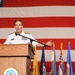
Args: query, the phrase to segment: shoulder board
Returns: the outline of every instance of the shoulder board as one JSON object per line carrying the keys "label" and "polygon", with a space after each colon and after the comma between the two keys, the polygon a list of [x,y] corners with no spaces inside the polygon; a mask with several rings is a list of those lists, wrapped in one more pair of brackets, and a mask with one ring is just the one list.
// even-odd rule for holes
{"label": "shoulder board", "polygon": [[15,32],[8,34],[10,35],[14,33]]}
{"label": "shoulder board", "polygon": [[23,32],[26,34],[31,34],[28,32]]}

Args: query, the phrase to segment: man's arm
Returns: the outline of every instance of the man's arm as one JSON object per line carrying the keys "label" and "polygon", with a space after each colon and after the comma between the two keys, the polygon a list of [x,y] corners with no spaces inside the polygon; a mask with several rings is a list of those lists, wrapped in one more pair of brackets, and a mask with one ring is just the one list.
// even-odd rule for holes
{"label": "man's arm", "polygon": [[[49,41],[45,43],[45,44],[49,46],[53,45],[52,44],[52,40]],[[44,47],[44,45],[39,43],[35,46],[40,47]]]}

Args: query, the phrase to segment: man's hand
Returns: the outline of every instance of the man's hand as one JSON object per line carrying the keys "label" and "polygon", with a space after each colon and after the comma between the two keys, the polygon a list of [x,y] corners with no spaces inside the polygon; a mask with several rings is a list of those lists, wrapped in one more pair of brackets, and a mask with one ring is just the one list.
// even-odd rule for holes
{"label": "man's hand", "polygon": [[46,45],[51,46],[52,44],[52,40],[51,40],[47,42]]}
{"label": "man's hand", "polygon": [[48,46],[48,47],[52,45],[52,40],[49,41],[45,43],[42,42],[42,44],[38,43],[37,46],[40,47]]}

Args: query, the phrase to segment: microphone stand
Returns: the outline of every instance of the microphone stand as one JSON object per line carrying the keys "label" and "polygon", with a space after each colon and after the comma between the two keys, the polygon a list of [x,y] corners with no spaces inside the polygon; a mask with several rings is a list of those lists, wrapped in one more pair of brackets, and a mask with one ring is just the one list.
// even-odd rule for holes
{"label": "microphone stand", "polygon": [[[32,44],[32,41],[34,41],[43,45],[45,46],[43,47],[51,47],[49,46],[44,43],[38,41],[25,36],[15,33],[17,35],[21,36],[30,40]],[[33,54],[35,55],[34,51],[32,49]]]}

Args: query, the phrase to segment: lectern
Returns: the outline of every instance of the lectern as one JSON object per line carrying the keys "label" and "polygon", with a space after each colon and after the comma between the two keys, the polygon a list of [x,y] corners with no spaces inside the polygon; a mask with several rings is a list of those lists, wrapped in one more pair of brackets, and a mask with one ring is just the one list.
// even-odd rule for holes
{"label": "lectern", "polygon": [[13,44],[5,45],[7,44],[3,45],[0,45],[0,75],[31,75],[31,68],[30,70],[31,62],[31,58],[33,58],[33,54],[30,46],[29,45],[21,44]]}

